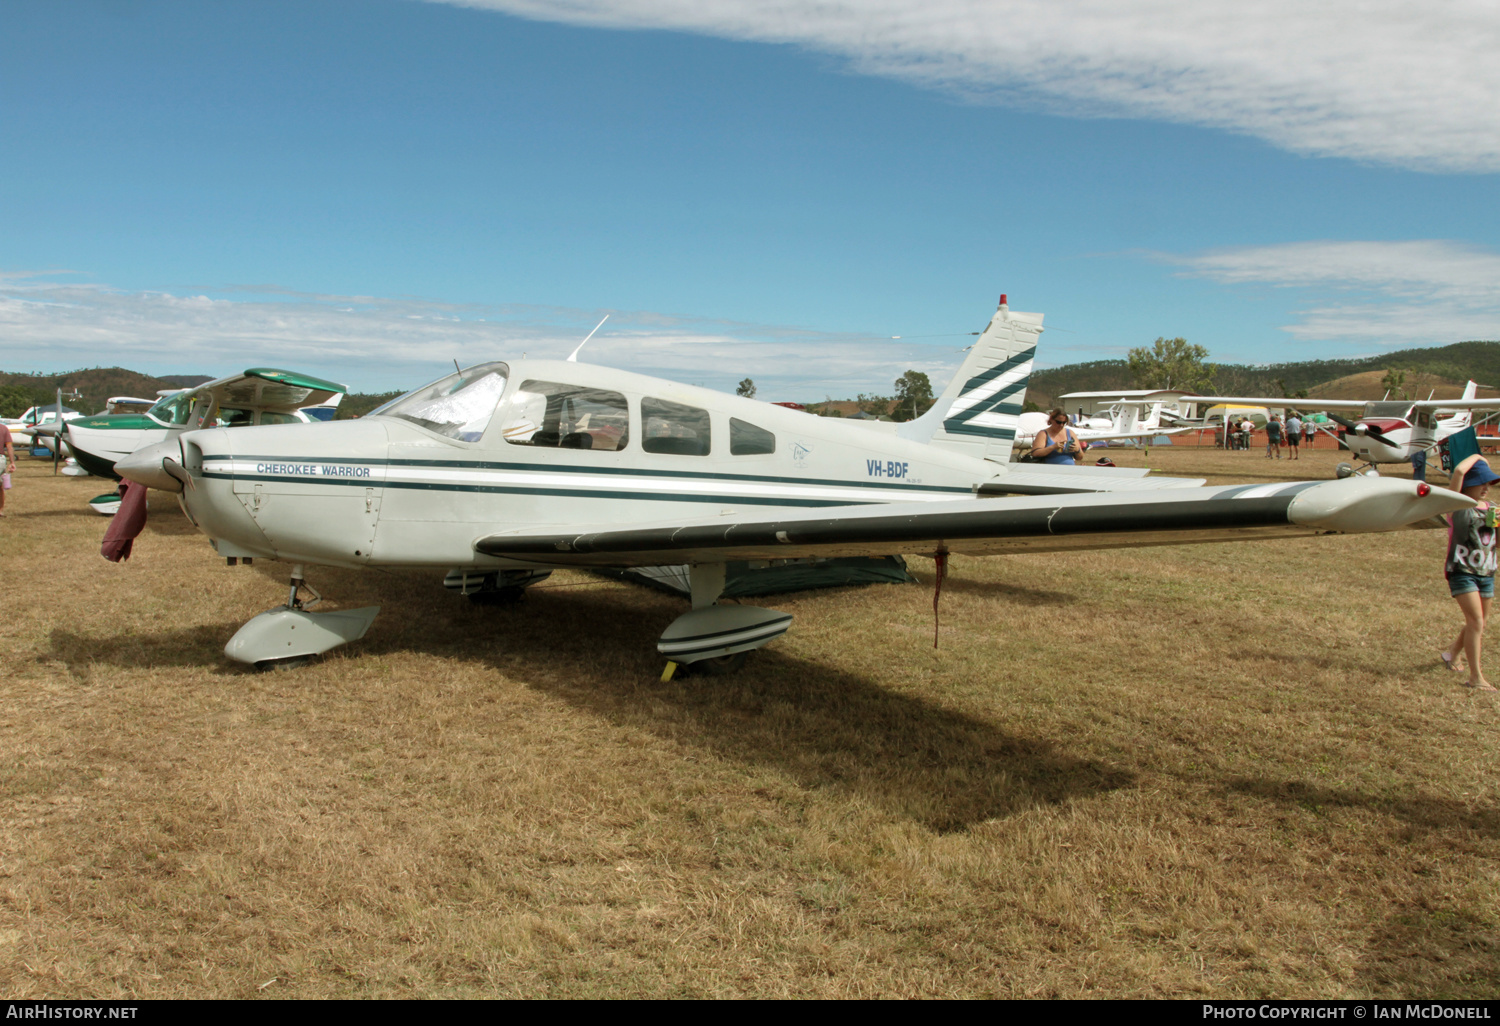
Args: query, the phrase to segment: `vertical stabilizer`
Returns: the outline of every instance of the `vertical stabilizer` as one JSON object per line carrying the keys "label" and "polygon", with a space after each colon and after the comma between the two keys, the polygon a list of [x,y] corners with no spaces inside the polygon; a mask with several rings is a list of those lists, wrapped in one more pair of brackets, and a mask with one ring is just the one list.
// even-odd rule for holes
{"label": "vertical stabilizer", "polygon": [[[1441,426],[1446,433],[1451,433],[1469,427],[1472,421],[1472,410],[1462,409],[1442,421]],[[1460,400],[1471,400],[1477,397],[1477,383],[1470,379],[1466,385]]]}
{"label": "vertical stabilizer", "polygon": [[1042,327],[1043,314],[1010,311],[1002,295],[1000,305],[960,369],[931,408],[920,417],[899,427],[898,436],[1000,462],[1009,462]]}

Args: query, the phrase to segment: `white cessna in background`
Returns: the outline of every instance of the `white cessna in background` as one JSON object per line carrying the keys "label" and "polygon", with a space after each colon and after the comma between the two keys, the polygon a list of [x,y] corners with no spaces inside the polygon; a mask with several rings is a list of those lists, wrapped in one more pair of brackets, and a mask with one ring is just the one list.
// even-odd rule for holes
{"label": "white cessna in background", "polygon": [[[1500,398],[1477,399],[1477,383],[1469,380],[1460,399],[1411,401],[1405,400],[1343,400],[1193,396],[1190,400],[1199,406],[1223,404],[1329,412],[1331,418],[1347,430],[1341,437],[1355,457],[1367,464],[1409,463],[1417,453],[1428,453],[1449,436],[1471,426],[1473,411],[1500,411]],[[1358,412],[1358,419],[1352,420],[1337,415],[1336,411]]]}
{"label": "white cessna in background", "polygon": [[[177,434],[207,426],[234,427],[315,422],[331,418],[344,394],[345,386],[300,373],[269,368],[250,368],[243,372],[184,389],[167,392],[141,412],[104,414],[67,420],[57,431],[83,470],[100,477],[119,478],[114,466],[120,459],[141,448],[162,442]],[[114,515],[119,505],[119,496],[111,493],[90,499],[90,507],[106,515]]]}
{"label": "white cessna in background", "polygon": [[891,434],[667,380],[569,361],[531,360],[481,363],[409,393],[361,419],[322,424],[192,430],[119,460],[114,469],[128,480],[177,493],[186,514],[227,561],[275,558],[292,564],[288,602],[247,622],[225,648],[232,658],[259,665],[302,658],[364,635],[379,608],[314,613],[304,607],[305,566],[430,568],[475,588],[515,587],[558,567],[690,566],[691,608],[669,626],[656,645],[671,662],[725,666],[787,631],[791,615],[745,605],[718,605],[728,561],[919,553],[944,562],[950,552],[980,555],[1203,542],[1395,529],[1474,504],[1462,495],[1413,481],[1375,478],[1204,488],[1198,480],[1145,477],[1146,470],[1008,464],[1043,318],[1010,310],[1003,300],[959,373],[928,412]]}
{"label": "white cessna in background", "polygon": [[[1191,426],[1173,427],[1163,425],[1164,403],[1159,401],[1148,402],[1122,399],[1110,405],[1107,417],[1091,417],[1069,425],[1068,429],[1076,437],[1090,444],[1147,439],[1178,434],[1191,430]],[[1048,426],[1050,414],[1045,411],[1020,414],[1017,433],[1025,449]],[[1142,413],[1146,406],[1151,406],[1150,412],[1143,418]]]}

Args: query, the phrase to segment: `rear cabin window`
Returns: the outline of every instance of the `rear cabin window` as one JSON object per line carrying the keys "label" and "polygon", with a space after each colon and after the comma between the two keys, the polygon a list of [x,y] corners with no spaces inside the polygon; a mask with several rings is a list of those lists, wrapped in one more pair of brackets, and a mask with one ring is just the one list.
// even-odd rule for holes
{"label": "rear cabin window", "polygon": [[274,425],[279,424],[302,423],[301,419],[293,414],[280,412],[264,411],[260,414],[259,425]]}
{"label": "rear cabin window", "polygon": [[523,382],[508,404],[502,423],[503,436],[509,444],[554,448],[617,451],[625,449],[629,440],[628,409],[625,397],[617,392],[555,382],[528,380]]}
{"label": "rear cabin window", "polygon": [[504,363],[495,362],[475,366],[444,378],[380,408],[376,413],[401,418],[441,435],[467,442],[478,442],[483,435],[497,406],[507,381],[508,369]]}
{"label": "rear cabin window", "polygon": [[698,456],[710,455],[711,445],[710,417],[707,410],[659,399],[645,398],[641,400],[643,449],[650,453]]}
{"label": "rear cabin window", "polygon": [[774,454],[775,450],[775,437],[773,433],[738,419],[730,418],[730,451],[733,456]]}

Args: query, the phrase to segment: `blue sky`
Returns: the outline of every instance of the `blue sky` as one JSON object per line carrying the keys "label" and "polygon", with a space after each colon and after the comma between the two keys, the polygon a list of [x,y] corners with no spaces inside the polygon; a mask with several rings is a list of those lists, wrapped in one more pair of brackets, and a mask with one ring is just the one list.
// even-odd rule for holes
{"label": "blue sky", "polygon": [[1274,362],[1500,336],[1500,11],[1459,2],[1426,12],[1393,3],[1331,2],[1310,13],[1291,3],[914,0],[616,0],[300,0],[296,3],[10,0],[0,41],[0,368],[23,371],[119,364],[147,371],[221,374],[259,362],[323,372],[364,391],[413,386],[451,364],[514,355],[563,355],[607,312],[611,319],[585,352],[594,360],[723,388],[751,375],[776,399],[883,390],[907,366],[944,378],[1004,291],[1016,308],[1045,311],[1044,364],[1113,357],[1162,335],[1184,335],[1227,362]]}

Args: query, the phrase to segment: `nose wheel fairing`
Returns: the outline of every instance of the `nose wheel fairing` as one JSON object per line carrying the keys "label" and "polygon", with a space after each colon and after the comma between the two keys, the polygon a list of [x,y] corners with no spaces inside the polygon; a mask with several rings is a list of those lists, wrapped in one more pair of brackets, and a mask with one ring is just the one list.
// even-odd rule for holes
{"label": "nose wheel fairing", "polygon": [[[241,627],[225,646],[225,654],[231,659],[261,668],[299,663],[343,644],[363,638],[381,607],[375,606],[338,611],[312,612],[311,607],[321,603],[321,596],[305,583],[302,566],[293,567],[287,604],[258,615]],[[304,591],[313,597],[306,602],[302,596]]]}

